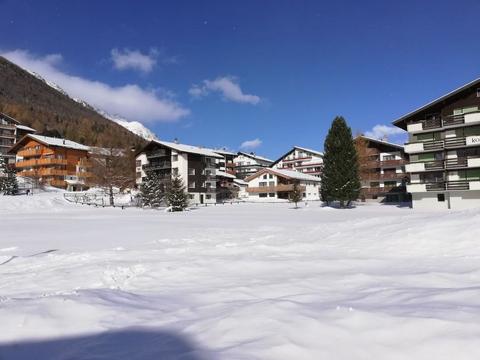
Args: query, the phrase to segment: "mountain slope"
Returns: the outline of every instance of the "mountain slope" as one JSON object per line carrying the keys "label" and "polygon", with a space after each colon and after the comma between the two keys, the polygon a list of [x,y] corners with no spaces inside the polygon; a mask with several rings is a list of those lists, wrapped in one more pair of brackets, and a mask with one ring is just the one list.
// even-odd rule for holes
{"label": "mountain slope", "polygon": [[128,130],[124,127],[102,115],[86,103],[70,98],[66,93],[50,84],[37,75],[23,69],[4,58],[0,56],[0,111],[17,119],[26,125],[34,128],[41,134],[64,137],[87,145],[96,146],[137,147],[144,143],[144,139]]}

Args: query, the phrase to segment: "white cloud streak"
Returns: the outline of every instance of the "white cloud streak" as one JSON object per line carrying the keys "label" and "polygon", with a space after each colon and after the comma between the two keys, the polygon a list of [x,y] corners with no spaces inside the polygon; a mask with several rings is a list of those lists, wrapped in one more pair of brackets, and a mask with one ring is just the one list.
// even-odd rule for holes
{"label": "white cloud streak", "polygon": [[207,95],[211,92],[216,92],[221,94],[224,100],[239,103],[257,105],[261,100],[260,96],[249,94],[245,94],[238,83],[237,77],[229,76],[222,77],[219,77],[213,80],[204,80],[202,85],[192,85],[189,91],[190,95],[195,98],[200,98]]}
{"label": "white cloud streak", "polygon": [[401,135],[405,135],[406,133],[404,130],[393,126],[378,124],[373,127],[370,131],[365,132],[365,136],[377,139],[387,139],[390,137],[397,137]]}
{"label": "white cloud streak", "polygon": [[115,48],[111,50],[111,59],[113,63],[115,69],[120,70],[129,70],[127,69],[137,70],[146,73],[151,72],[157,63],[157,59],[158,52],[154,50],[150,50],[150,54],[144,54],[137,50],[132,50],[126,49],[120,50]]}
{"label": "white cloud streak", "polygon": [[38,74],[48,81],[56,84],[62,88],[71,96],[85,101],[93,106],[112,114],[119,115],[128,119],[133,119],[145,122],[172,122],[189,115],[190,111],[171,99],[159,97],[159,91],[144,89],[135,84],[128,84],[123,86],[115,87],[102,82],[88,79],[66,73],[59,68],[64,58],[59,54],[51,54],[44,56],[36,56],[25,50],[14,50],[10,51],[0,51],[0,55],[15,63],[21,67]]}
{"label": "white cloud streak", "polygon": [[258,147],[262,144],[262,141],[258,138],[256,138],[256,139],[244,141],[240,146],[241,149],[254,149]]}

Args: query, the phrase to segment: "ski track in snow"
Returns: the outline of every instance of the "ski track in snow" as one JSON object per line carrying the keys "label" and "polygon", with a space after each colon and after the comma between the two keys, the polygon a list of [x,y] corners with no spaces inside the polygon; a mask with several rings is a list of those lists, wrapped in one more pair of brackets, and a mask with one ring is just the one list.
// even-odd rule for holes
{"label": "ski track in snow", "polygon": [[0,214],[2,221],[0,249],[0,359],[49,359],[279,359],[475,359],[480,357],[480,248],[477,235],[480,210],[453,212],[423,212],[392,206],[362,206],[349,210],[322,208],[316,203],[294,211],[289,204],[247,204],[207,207],[184,213],[171,214],[153,210],[93,208],[66,203],[59,193],[46,193],[28,197],[0,197]]}

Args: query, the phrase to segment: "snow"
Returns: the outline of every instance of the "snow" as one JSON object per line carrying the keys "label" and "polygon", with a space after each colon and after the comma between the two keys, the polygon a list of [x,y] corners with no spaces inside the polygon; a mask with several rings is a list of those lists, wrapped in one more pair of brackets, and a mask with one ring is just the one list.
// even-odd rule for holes
{"label": "snow", "polygon": [[80,150],[89,151],[90,149],[89,147],[73,141],[60,138],[57,138],[39,135],[33,134],[27,134],[26,136],[32,139],[48,145],[67,148]]}
{"label": "snow", "polygon": [[153,140],[156,142],[161,145],[168,147],[175,150],[179,152],[183,152],[197,154],[209,157],[219,158],[223,159],[223,156],[219,155],[219,154],[207,148],[196,146],[171,142],[157,140]]}
{"label": "snow", "polygon": [[231,360],[352,359],[475,359],[480,357],[480,277],[478,235],[479,210],[430,212],[392,206],[370,205],[344,210],[322,207],[315,201],[295,211],[290,204],[242,204],[202,207],[183,213],[136,209],[96,208],[68,203],[62,197],[62,191],[30,196],[0,197],[1,234],[0,239],[0,349],[1,359],[226,359]]}
{"label": "snow", "polygon": [[280,169],[269,169],[266,171],[270,172],[280,174],[287,177],[300,180],[311,181],[316,182],[320,182],[320,178],[307,174],[299,172],[299,171]]}

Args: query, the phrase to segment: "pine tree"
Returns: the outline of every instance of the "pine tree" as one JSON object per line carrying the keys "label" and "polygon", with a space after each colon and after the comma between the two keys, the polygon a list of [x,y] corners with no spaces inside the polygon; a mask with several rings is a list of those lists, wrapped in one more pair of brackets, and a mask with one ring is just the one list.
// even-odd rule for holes
{"label": "pine tree", "polygon": [[144,206],[149,206],[153,208],[161,206],[164,201],[165,193],[164,188],[164,184],[161,180],[157,173],[153,171],[148,171],[147,175],[145,180],[141,186],[142,204]]}
{"label": "pine tree", "polygon": [[167,192],[167,204],[171,207],[171,211],[181,211],[185,210],[188,206],[188,195],[183,184],[182,180],[176,175],[172,180]]}
{"label": "pine tree", "polygon": [[357,153],[353,142],[351,130],[343,117],[336,117],[333,121],[325,141],[324,148],[324,157],[321,187],[322,200],[328,203],[332,201],[339,201],[342,208],[350,204],[350,202],[358,198],[361,186],[358,171],[359,169]]}
{"label": "pine tree", "polygon": [[303,198],[303,190],[302,190],[298,181],[295,181],[293,185],[293,190],[290,192],[289,197],[291,202],[295,203],[295,207],[297,210],[298,206],[297,203],[301,201]]}
{"label": "pine tree", "polygon": [[4,157],[0,157],[0,191],[5,195],[14,195],[18,193],[18,183],[16,178],[16,174],[13,168],[9,167]]}

